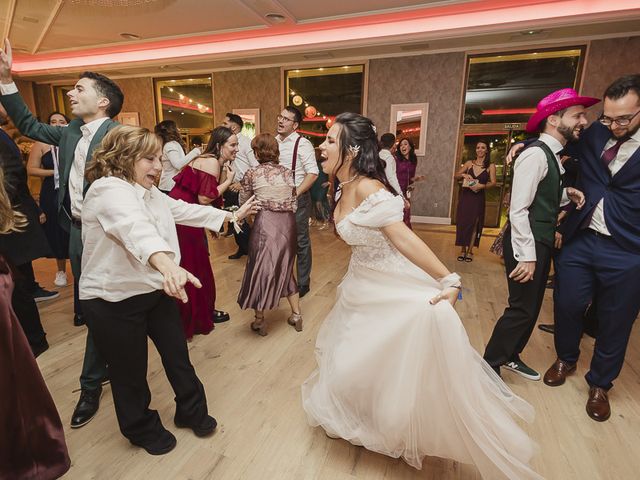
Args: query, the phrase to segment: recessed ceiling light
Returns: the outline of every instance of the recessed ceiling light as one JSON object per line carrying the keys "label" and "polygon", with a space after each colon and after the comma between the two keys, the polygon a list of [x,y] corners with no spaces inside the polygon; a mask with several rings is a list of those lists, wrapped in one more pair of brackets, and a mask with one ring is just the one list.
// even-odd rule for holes
{"label": "recessed ceiling light", "polygon": [[139,35],[131,33],[126,33],[120,33],[120,36],[123,38],[130,40],[139,40],[141,37]]}
{"label": "recessed ceiling light", "polygon": [[264,16],[269,22],[274,23],[283,23],[286,19],[287,18],[283,15],[278,13],[268,13]]}

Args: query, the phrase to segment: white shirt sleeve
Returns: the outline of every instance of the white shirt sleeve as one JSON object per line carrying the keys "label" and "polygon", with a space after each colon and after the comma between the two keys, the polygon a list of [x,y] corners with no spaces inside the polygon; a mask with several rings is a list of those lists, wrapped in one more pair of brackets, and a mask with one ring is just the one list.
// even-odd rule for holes
{"label": "white shirt sleeve", "polygon": [[315,152],[314,148],[310,141],[305,138],[301,138],[298,148],[298,160],[302,165],[305,175],[311,174],[318,175],[319,171],[317,164]]}
{"label": "white shirt sleeve", "polygon": [[515,163],[514,168],[509,215],[511,226],[511,241],[515,259],[519,261],[536,261],[535,242],[529,220],[529,209],[535,197],[539,182],[546,177],[548,170],[547,161],[544,151],[538,147],[531,147],[522,153]]}
{"label": "white shirt sleeve", "polygon": [[134,189],[122,182],[112,183],[102,183],[93,186],[94,190],[93,195],[98,197],[102,200],[96,203],[95,214],[106,235],[114,237],[142,264],[147,265],[149,257],[156,252],[166,252],[173,260],[174,254],[170,246],[159,234],[154,224],[149,221],[149,217],[142,211],[140,201]]}
{"label": "white shirt sleeve", "polygon": [[187,154],[185,155],[183,150],[179,143],[174,141],[171,141],[164,145],[164,153],[166,157],[175,169],[179,171],[185,166],[201,154],[200,149],[196,147]]}
{"label": "white shirt sleeve", "polygon": [[0,82],[0,94],[5,95],[13,94],[18,92],[18,88],[14,82],[7,84],[1,84]]}
{"label": "white shirt sleeve", "polygon": [[177,200],[158,192],[159,194],[163,195],[174,219],[176,224],[197,227],[201,227],[218,232],[220,231],[224,222],[227,217],[227,212],[208,205],[200,205],[187,203],[181,200]]}
{"label": "white shirt sleeve", "polygon": [[397,177],[396,170],[396,163],[394,158],[392,154],[388,150],[380,151],[380,157],[385,163],[385,174],[390,185],[391,185],[398,195],[403,196]]}

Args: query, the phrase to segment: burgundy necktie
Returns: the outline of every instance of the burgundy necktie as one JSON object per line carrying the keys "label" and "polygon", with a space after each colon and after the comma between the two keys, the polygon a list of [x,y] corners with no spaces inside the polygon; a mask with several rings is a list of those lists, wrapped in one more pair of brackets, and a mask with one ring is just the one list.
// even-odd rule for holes
{"label": "burgundy necktie", "polygon": [[606,167],[608,168],[609,164],[615,159],[620,148],[623,143],[630,139],[628,137],[623,139],[619,139],[616,143],[607,149],[602,153],[601,159]]}

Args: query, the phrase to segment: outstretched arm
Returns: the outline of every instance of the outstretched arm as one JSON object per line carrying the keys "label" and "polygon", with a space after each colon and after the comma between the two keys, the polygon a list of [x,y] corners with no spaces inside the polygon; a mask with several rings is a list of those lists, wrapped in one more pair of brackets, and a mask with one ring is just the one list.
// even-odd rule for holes
{"label": "outstretched arm", "polygon": [[24,135],[35,140],[52,145],[59,145],[60,140],[65,127],[53,126],[39,122],[31,113],[19,94],[11,75],[12,59],[12,54],[10,42],[6,39],[4,49],[0,49],[0,101],[18,129]]}

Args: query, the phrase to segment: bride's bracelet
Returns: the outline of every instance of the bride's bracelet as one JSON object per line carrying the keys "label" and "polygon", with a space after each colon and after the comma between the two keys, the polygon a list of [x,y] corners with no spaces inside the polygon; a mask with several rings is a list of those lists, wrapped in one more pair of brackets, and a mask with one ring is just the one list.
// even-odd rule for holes
{"label": "bride's bracelet", "polygon": [[451,288],[456,288],[462,290],[461,281],[461,277],[456,273],[452,273],[438,280],[442,289]]}

